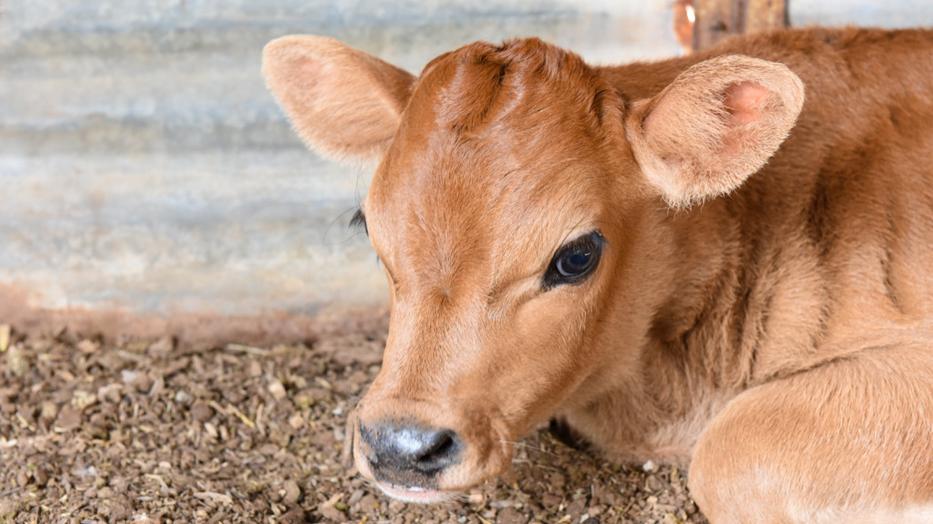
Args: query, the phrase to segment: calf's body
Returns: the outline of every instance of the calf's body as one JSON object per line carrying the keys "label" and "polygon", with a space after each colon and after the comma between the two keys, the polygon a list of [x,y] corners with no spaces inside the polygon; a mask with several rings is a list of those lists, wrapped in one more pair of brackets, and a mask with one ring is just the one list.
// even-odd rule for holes
{"label": "calf's body", "polygon": [[[605,74],[624,92],[650,97],[688,65],[709,55],[738,52],[787,64],[807,85],[806,102],[792,133],[768,164],[731,194],[680,213],[649,204],[640,216],[632,251],[659,253],[637,277],[652,280],[652,296],[646,299],[639,359],[624,366],[635,379],[620,385],[611,409],[624,408],[629,417],[610,417],[619,427],[599,442],[625,441],[626,447],[686,460],[698,434],[697,428],[667,431],[683,423],[686,414],[710,405],[702,424],[740,391],[904,341],[918,342],[928,337],[933,311],[933,73],[933,40],[928,33],[902,33],[813,31],[734,40],[706,54],[670,62],[605,69]],[[566,414],[581,427],[593,426],[584,413],[592,411],[594,420],[608,420],[598,401],[586,397]],[[600,343],[610,345],[619,337],[608,320]],[[608,385],[627,373],[613,369],[595,383]],[[644,428],[657,428],[658,435],[645,434]]]}
{"label": "calf's body", "polygon": [[[563,411],[572,426],[626,459],[672,460],[686,464],[698,453],[690,483],[706,512],[740,512],[739,500],[753,500],[776,477],[789,484],[772,494],[775,511],[801,495],[807,501],[795,511],[803,522],[806,508],[835,508],[825,518],[844,518],[846,503],[854,500],[929,505],[933,492],[933,182],[933,39],[928,32],[891,33],[854,31],[793,32],[734,40],[703,55],[662,63],[605,69],[605,74],[623,91],[650,97],[688,64],[712,54],[741,53],[787,64],[806,84],[806,102],[793,131],[769,163],[732,194],[679,214],[662,208],[646,209],[644,235],[632,249],[663,252],[640,276],[655,279],[657,293],[645,307],[644,339],[633,362],[591,380],[597,384],[615,384],[615,391],[582,396]],[[609,344],[618,336],[608,322],[600,343]],[[752,514],[738,521],[759,521]]]}
{"label": "calf's body", "polygon": [[[435,59],[417,79],[366,54],[318,37],[288,37],[267,46],[264,66],[268,82],[311,147],[338,156],[370,155],[381,161],[363,209],[370,234],[390,279],[393,308],[383,370],[360,406],[355,449],[358,467],[395,497],[424,501],[474,484],[508,466],[513,441],[550,417],[559,417],[616,460],[674,462],[690,467],[690,490],[712,522],[917,521],[933,518],[933,154],[933,31],[810,30],[742,37],[688,58],[615,67],[589,67],[576,56],[535,40],[469,46]],[[587,273],[564,275],[562,254],[569,248]]]}

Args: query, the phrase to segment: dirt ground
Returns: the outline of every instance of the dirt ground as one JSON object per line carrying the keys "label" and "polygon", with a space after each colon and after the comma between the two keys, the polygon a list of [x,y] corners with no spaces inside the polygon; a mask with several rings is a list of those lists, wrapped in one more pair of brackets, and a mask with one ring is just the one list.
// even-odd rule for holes
{"label": "dirt ground", "polygon": [[256,347],[233,344],[215,348],[180,348],[172,340],[107,342],[73,337],[65,332],[54,337],[25,339],[0,328],[0,522],[307,522],[608,523],[613,522],[664,523],[705,522],[685,490],[685,472],[666,468],[629,468],[610,464],[597,456],[568,448],[543,431],[526,439],[519,447],[511,474],[465,494],[459,501],[437,506],[416,506],[388,500],[340,461],[346,416],[378,369],[385,332],[380,328],[323,336],[299,345]]}

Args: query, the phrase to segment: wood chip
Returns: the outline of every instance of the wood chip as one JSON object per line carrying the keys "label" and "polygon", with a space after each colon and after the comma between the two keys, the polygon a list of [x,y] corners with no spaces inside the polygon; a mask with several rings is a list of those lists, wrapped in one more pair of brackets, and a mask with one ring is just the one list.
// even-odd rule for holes
{"label": "wood chip", "polygon": [[[448,504],[423,506],[392,501],[358,475],[351,461],[342,464],[341,443],[352,452],[355,406],[379,367],[335,359],[345,345],[381,345],[363,335],[330,338],[329,352],[285,345],[270,351],[187,349],[184,356],[165,356],[168,346],[153,349],[151,341],[101,344],[96,351],[84,352],[76,347],[82,339],[67,336],[47,339],[20,338],[14,333],[0,366],[0,500],[13,499],[17,513],[41,501],[44,513],[77,522],[170,522],[358,522],[450,522],[462,515],[474,522],[563,522],[574,524],[625,522],[706,523],[685,487],[684,473],[659,464],[653,472],[608,463],[602,458],[567,448],[545,433],[536,433],[517,443],[513,472],[469,491]],[[8,365],[12,348],[24,372],[15,376]],[[287,394],[278,402],[281,390],[269,380],[274,376]],[[11,517],[15,521],[30,518],[31,513]]]}
{"label": "wood chip", "polygon": [[239,344],[228,344],[224,347],[226,351],[237,353],[244,353],[256,356],[265,356],[269,354],[269,350],[261,348]]}
{"label": "wood chip", "polygon": [[10,344],[11,336],[11,326],[8,324],[0,324],[0,353],[6,352]]}
{"label": "wood chip", "polygon": [[195,492],[194,495],[197,498],[207,501],[221,504],[228,505],[232,504],[233,500],[229,495],[215,492],[204,491],[202,492]]}
{"label": "wood chip", "polygon": [[336,508],[336,506],[343,496],[342,492],[334,495],[329,499],[318,507],[318,512],[327,519],[340,522],[346,520],[346,516],[344,512]]}

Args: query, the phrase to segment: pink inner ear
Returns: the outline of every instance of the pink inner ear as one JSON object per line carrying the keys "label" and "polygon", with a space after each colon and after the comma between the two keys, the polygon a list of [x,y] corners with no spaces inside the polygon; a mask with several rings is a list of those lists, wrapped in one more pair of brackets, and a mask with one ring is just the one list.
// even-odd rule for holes
{"label": "pink inner ear", "polygon": [[725,91],[724,104],[730,114],[729,125],[738,126],[754,122],[760,119],[771,93],[760,84],[750,81],[743,81],[729,86]]}

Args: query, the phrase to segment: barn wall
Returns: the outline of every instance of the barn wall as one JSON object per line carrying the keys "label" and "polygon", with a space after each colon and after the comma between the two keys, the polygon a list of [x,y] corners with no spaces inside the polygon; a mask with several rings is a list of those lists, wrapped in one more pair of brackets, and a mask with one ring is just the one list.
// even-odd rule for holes
{"label": "barn wall", "polygon": [[868,27],[896,28],[922,26],[933,26],[933,4],[928,0],[787,0],[790,21],[793,26],[826,25],[835,26],[854,25]]}
{"label": "barn wall", "polygon": [[363,235],[346,228],[351,211],[366,190],[369,173],[337,166],[304,150],[265,88],[259,73],[261,47],[271,38],[290,33],[328,34],[417,72],[431,57],[476,39],[498,40],[515,35],[537,35],[582,52],[588,59],[608,61],[667,55],[678,51],[669,28],[668,0],[652,0],[633,3],[606,1],[516,1],[504,7],[488,2],[265,0],[173,0],[119,1],[7,0],[0,4],[0,257],[0,282],[28,291],[32,303],[48,307],[119,308],[142,312],[195,311],[242,314],[273,310],[307,312],[332,301],[364,305],[384,300],[384,279]]}
{"label": "barn wall", "polygon": [[[673,55],[679,51],[670,29],[670,0],[567,0],[495,2],[263,0],[142,0],[134,1],[6,0],[0,4],[0,286],[7,291],[0,300],[27,297],[29,305],[47,308],[121,309],[138,313],[193,312],[248,315],[272,311],[306,313],[333,302],[363,306],[383,302],[384,280],[364,237],[345,228],[352,209],[367,189],[368,173],[333,165],[304,150],[264,88],[259,73],[259,53],[265,41],[289,33],[328,34],[415,71],[435,55],[476,39],[497,41],[509,36],[538,35],[602,63]],[[850,22],[901,25],[933,22],[927,1],[839,2],[791,0],[791,18],[795,23]]]}

